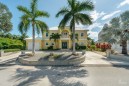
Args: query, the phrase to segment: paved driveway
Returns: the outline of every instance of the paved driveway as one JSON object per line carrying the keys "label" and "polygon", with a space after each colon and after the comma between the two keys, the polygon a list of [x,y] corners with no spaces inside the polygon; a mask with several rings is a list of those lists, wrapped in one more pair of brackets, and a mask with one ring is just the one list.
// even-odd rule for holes
{"label": "paved driveway", "polygon": [[87,51],[85,55],[86,59],[85,62],[84,62],[80,65],[87,66],[110,66],[114,65],[119,66],[126,66],[124,65],[129,66],[129,62],[121,61],[122,60],[111,59],[96,53],[89,51]]}
{"label": "paved driveway", "polygon": [[0,67],[0,86],[129,86],[129,70],[128,66],[127,68],[123,67],[124,68],[118,67],[43,67],[39,66],[35,67],[27,66],[22,66],[14,65],[16,66],[12,66]]}
{"label": "paved driveway", "polygon": [[[104,66],[104,64],[109,65],[113,63],[123,63],[125,62],[111,60],[101,55],[88,51],[86,54],[86,61],[83,63],[81,64],[86,65],[86,66],[82,67],[61,67],[37,66],[24,66],[18,65],[2,66],[1,64],[0,69],[0,86],[129,86],[129,67],[120,67]],[[16,57],[21,53],[17,53],[17,54],[6,57],[4,57],[0,58],[1,60],[1,62],[5,62],[7,59],[7,61],[11,59],[16,59]],[[88,64],[92,64],[95,66],[87,66]],[[100,64],[101,64],[101,66],[97,66]],[[15,60],[12,61],[15,62]]]}

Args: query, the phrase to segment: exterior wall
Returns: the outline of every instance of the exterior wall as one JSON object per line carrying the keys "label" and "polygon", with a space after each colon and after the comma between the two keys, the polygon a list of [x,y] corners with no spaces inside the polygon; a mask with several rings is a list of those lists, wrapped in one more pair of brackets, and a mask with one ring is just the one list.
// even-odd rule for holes
{"label": "exterior wall", "polygon": [[[52,42],[54,44],[53,47],[55,49],[57,48],[55,47],[59,48],[58,47],[57,45],[56,47],[56,43],[52,40],[44,40],[43,43],[44,47],[43,45],[43,49],[48,49],[49,46],[52,46]],[[48,45],[45,44],[48,43]],[[57,44],[58,45],[58,41]]]}
{"label": "exterior wall", "polygon": [[[44,38],[43,42],[43,46],[44,44],[43,49],[46,49],[53,44],[51,43],[54,43],[54,49],[59,48],[57,49],[62,49],[62,42],[67,42],[67,47],[68,49],[72,48],[72,41],[70,37],[71,33],[70,29],[67,27],[65,29],[51,30],[48,31],[50,32],[45,32],[43,35],[43,40]],[[76,30],[75,33],[78,34],[78,40],[76,40],[76,44],[77,42],[78,44],[83,46],[87,46],[87,30]],[[55,43],[53,40],[49,40],[50,36],[52,33],[58,33],[62,35],[61,37],[61,39],[57,40],[59,41]],[[65,36],[62,34],[67,33],[67,36]],[[46,33],[48,33],[48,37],[46,37]],[[80,35],[83,34],[83,36]],[[48,45],[45,44],[48,43]]]}

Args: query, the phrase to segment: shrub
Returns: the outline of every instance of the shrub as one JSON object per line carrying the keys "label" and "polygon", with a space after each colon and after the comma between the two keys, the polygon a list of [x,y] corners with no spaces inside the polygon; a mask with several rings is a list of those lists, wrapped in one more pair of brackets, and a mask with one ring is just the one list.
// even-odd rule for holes
{"label": "shrub", "polygon": [[49,46],[48,49],[49,50],[53,50],[53,46]]}
{"label": "shrub", "polygon": [[102,52],[103,50],[103,52],[107,50],[107,49],[111,49],[111,45],[109,44],[104,43],[102,44],[98,43],[97,42],[96,47],[101,49]]}
{"label": "shrub", "polygon": [[86,46],[79,46],[81,50],[82,48],[82,50],[86,49]]}
{"label": "shrub", "polygon": [[96,48],[96,46],[95,45],[91,45],[91,50],[95,50]]}
{"label": "shrub", "polygon": [[77,51],[78,49],[79,51],[80,47],[78,43],[77,42],[75,47]]}
{"label": "shrub", "polygon": [[19,49],[4,49],[5,54],[7,52],[16,52],[21,50]]}
{"label": "shrub", "polygon": [[9,45],[9,47],[7,48],[12,49],[23,49],[23,46],[21,45]]}
{"label": "shrub", "polygon": [[1,38],[0,36],[0,49],[12,49],[10,48],[17,49],[21,49],[24,48],[20,46],[24,46],[23,45],[22,41],[13,39],[5,38]]}

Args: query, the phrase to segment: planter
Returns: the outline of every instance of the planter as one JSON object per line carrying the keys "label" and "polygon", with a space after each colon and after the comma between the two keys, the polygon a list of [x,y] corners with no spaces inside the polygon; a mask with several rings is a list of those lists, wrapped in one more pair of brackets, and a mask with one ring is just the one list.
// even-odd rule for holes
{"label": "planter", "polygon": [[53,61],[52,59],[50,60],[51,59],[47,60],[36,61],[34,60],[32,61],[24,59],[27,57],[23,56],[24,57],[20,56],[22,57],[18,57],[18,60],[21,64],[31,66],[65,66],[78,65],[84,62],[85,60],[85,55],[84,55],[80,57],[75,59],[69,60],[55,60]]}
{"label": "planter", "polygon": [[4,50],[0,50],[0,56],[1,58],[4,54]]}
{"label": "planter", "polygon": [[21,51],[21,55],[25,55],[25,51]]}
{"label": "planter", "polygon": [[106,52],[106,57],[108,57],[109,58],[111,54],[111,49],[107,49]]}

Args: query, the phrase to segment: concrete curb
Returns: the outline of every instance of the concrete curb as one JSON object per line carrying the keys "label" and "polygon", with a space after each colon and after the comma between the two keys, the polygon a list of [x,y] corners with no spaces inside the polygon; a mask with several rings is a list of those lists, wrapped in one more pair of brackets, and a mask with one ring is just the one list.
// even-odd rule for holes
{"label": "concrete curb", "polygon": [[112,65],[106,64],[82,64],[78,66],[83,67],[129,67],[129,64],[110,64]]}
{"label": "concrete curb", "polygon": [[118,60],[129,62],[129,56],[123,55],[115,55],[111,54],[109,58],[109,59],[113,59]]}
{"label": "concrete curb", "polygon": [[24,59],[27,57],[23,58],[25,57],[18,57],[18,62],[19,62],[24,65],[31,66],[68,66],[77,65],[83,63],[85,60],[85,55],[82,56],[82,57],[70,60],[62,60],[48,61],[43,60],[45,61],[31,61]]}

